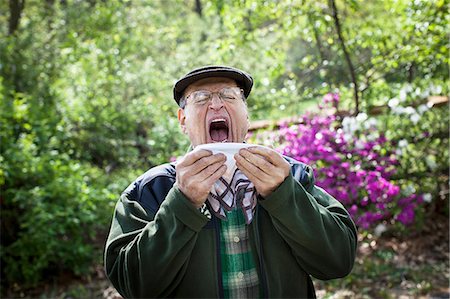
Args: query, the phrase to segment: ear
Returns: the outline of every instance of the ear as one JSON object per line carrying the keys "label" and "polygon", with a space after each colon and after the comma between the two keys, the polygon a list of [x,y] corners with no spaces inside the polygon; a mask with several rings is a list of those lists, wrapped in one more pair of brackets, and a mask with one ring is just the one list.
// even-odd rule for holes
{"label": "ear", "polygon": [[179,123],[182,131],[184,134],[188,134],[187,133],[185,122],[185,119],[186,117],[183,109],[182,108],[178,108],[177,114]]}

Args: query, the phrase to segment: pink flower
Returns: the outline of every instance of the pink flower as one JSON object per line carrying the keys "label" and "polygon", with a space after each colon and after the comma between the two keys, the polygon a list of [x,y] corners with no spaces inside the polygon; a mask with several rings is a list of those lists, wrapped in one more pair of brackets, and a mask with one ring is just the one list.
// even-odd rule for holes
{"label": "pink flower", "polygon": [[[317,115],[309,112],[300,118],[301,124],[291,126],[287,123],[283,123],[279,130],[267,135],[261,135],[261,140],[266,141],[268,135],[271,141],[281,144],[278,151],[299,161],[315,167],[316,184],[324,189],[346,206],[349,212],[354,218],[356,223],[363,228],[367,229],[383,221],[393,219],[405,225],[413,223],[415,216],[415,210],[423,201],[422,197],[414,194],[408,197],[401,197],[401,189],[391,178],[399,164],[394,152],[389,150],[391,142],[381,133],[375,140],[368,141],[366,136],[376,128],[358,129],[350,138],[345,134],[341,124],[334,115]],[[339,101],[339,94],[329,93],[323,97],[323,106],[328,108],[331,103],[337,108]],[[258,140],[258,136],[254,137]]]}

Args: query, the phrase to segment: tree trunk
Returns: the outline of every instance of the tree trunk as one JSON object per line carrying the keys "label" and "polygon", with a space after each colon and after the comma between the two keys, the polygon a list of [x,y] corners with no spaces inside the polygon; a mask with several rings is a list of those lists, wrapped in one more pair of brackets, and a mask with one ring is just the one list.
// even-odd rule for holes
{"label": "tree trunk", "polygon": [[202,12],[202,7],[201,0],[196,0],[195,3],[195,11],[200,17],[201,18],[203,17]]}
{"label": "tree trunk", "polygon": [[9,24],[8,33],[9,35],[13,35],[16,30],[18,29],[20,22],[21,14],[24,8],[25,2],[25,0],[10,0],[9,3],[10,13]]}
{"label": "tree trunk", "polygon": [[354,91],[355,109],[355,114],[359,114],[359,97],[358,84],[354,67],[352,63],[351,59],[346,47],[344,39],[342,35],[342,32],[335,0],[329,0],[329,5],[332,10],[332,16],[334,20],[339,42],[344,53],[345,58],[348,66]]}

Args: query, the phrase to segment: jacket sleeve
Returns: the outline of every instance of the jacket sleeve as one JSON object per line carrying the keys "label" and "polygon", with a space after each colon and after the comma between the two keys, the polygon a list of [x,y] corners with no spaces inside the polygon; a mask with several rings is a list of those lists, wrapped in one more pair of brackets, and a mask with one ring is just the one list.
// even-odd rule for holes
{"label": "jacket sleeve", "polygon": [[314,185],[314,179],[312,169],[308,166],[291,167],[291,173],[275,191],[260,202],[262,206],[270,215],[277,231],[291,248],[294,255],[299,264],[306,272],[315,277],[323,280],[343,277],[351,272],[355,257],[357,241],[357,234],[355,226],[344,206],[322,189]]}
{"label": "jacket sleeve", "polygon": [[[153,212],[149,208],[144,209],[140,203],[134,199],[132,193],[124,192],[116,206],[109,235],[107,241],[105,251],[105,262],[106,274],[112,283],[122,296],[126,298],[163,297],[168,297],[177,286],[185,273],[188,262],[199,232],[206,223],[208,219],[197,210],[185,197],[175,185],[170,190],[157,211]],[[148,192],[146,200],[159,202],[154,192]]]}

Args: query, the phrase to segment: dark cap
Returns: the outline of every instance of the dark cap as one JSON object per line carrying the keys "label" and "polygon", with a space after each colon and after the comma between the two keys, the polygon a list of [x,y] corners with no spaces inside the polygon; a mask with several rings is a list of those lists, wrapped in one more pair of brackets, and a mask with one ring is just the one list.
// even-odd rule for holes
{"label": "dark cap", "polygon": [[239,86],[244,90],[244,96],[247,98],[251,91],[253,83],[253,78],[247,73],[241,70],[232,67],[224,66],[206,66],[199,68],[195,69],[188,73],[177,81],[174,86],[173,90],[174,98],[178,105],[185,89],[191,84],[201,79],[212,77],[224,77],[234,79]]}

